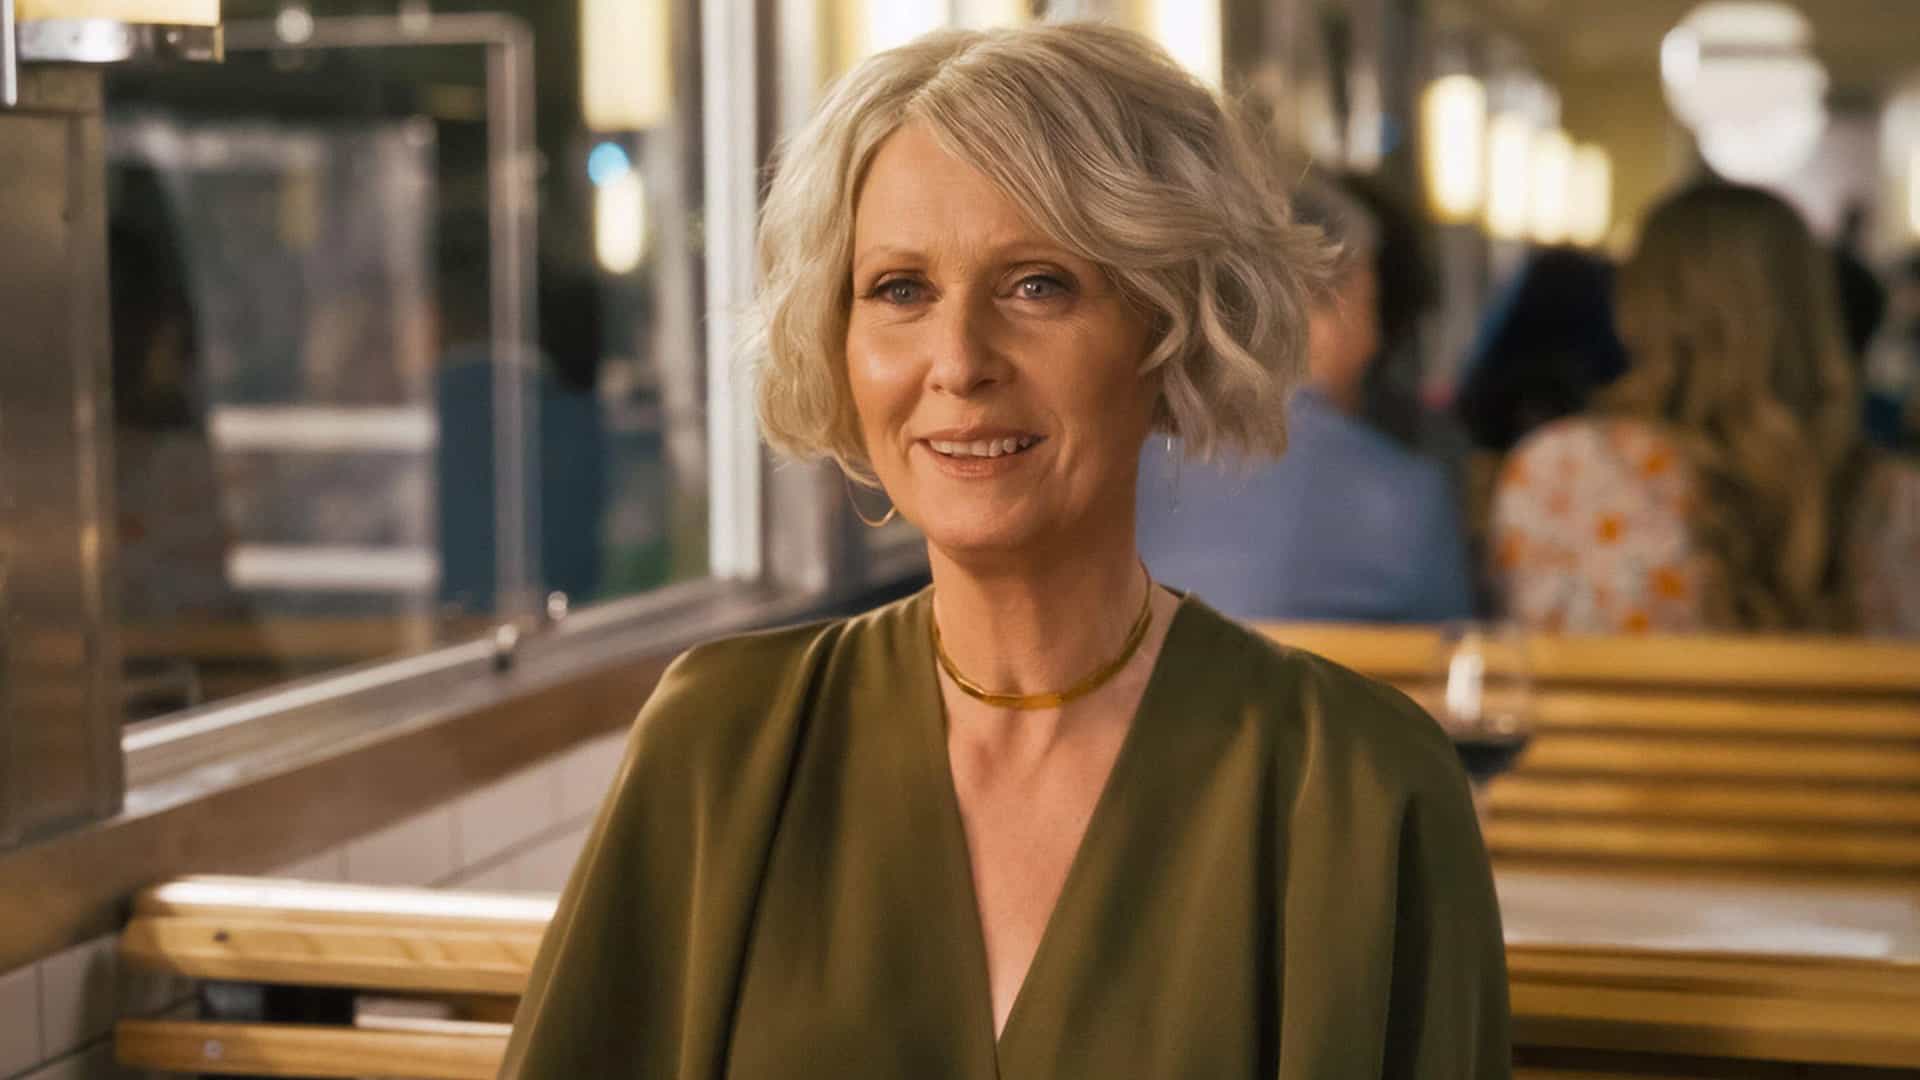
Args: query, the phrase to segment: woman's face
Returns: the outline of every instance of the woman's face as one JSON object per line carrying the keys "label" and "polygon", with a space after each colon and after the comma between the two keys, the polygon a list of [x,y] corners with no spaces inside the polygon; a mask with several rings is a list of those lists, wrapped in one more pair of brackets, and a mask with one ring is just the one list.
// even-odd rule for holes
{"label": "woman's face", "polygon": [[1138,454],[1151,426],[1157,383],[1138,373],[1148,345],[1148,326],[1098,266],[1069,252],[1029,222],[1019,206],[979,172],[945,152],[923,126],[910,123],[881,144],[856,202],[847,359],[852,394],[873,468],[902,514],[949,554],[1017,551],[1131,527]]}

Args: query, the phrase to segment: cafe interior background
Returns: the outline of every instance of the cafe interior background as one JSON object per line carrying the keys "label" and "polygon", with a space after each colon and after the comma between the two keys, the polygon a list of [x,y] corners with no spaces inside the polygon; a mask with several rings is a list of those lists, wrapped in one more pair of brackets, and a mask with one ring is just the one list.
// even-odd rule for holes
{"label": "cafe interior background", "polygon": [[[0,1078],[196,1073],[354,1076],[390,1072],[399,1038],[446,1076],[482,1075],[517,984],[478,963],[422,985],[291,962],[283,951],[180,947],[201,905],[258,930],[367,920],[362,942],[539,928],[618,764],[625,727],[666,661],[691,642],[756,626],[859,609],[920,587],[926,557],[909,525],[864,528],[830,469],[771,463],[729,352],[751,284],[754,205],[770,150],[858,58],[933,28],[1095,16],[1135,26],[1280,130],[1301,162],[1356,175],[1421,216],[1437,299],[1397,370],[1411,399],[1444,410],[1488,307],[1536,252],[1564,247],[1619,258],[1650,204],[1706,169],[1783,193],[1827,242],[1882,270],[1920,246],[1920,2],[1910,0],[482,0],[0,0],[0,787]],[[1520,1058],[1530,1076],[1920,1076],[1920,943],[1920,648],[1850,639],[1553,640],[1534,637],[1518,662],[1535,736],[1517,771],[1493,782],[1486,826],[1508,919]],[[1444,702],[1453,638],[1432,627],[1310,626],[1273,631]],[[281,1046],[273,1024],[350,1040],[318,1056]]]}

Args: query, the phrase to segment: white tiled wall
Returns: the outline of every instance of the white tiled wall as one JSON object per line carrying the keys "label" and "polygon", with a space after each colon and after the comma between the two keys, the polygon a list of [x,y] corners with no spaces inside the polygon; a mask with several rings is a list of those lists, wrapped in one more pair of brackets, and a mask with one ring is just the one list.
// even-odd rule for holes
{"label": "white tiled wall", "polygon": [[445,879],[458,868],[453,809],[442,806],[398,822],[348,843],[345,849],[345,880],[358,884],[408,886],[426,886]]}
{"label": "white tiled wall", "polygon": [[102,1038],[109,1033],[118,1009],[117,967],[113,939],[104,938],[73,947],[40,962],[41,1051],[46,1058],[59,1058]]}
{"label": "white tiled wall", "polygon": [[37,1065],[45,1059],[41,1046],[38,965],[30,965],[0,976],[0,1076],[13,1076]]}
{"label": "white tiled wall", "polygon": [[[319,881],[455,887],[502,891],[556,891],[562,887],[625,750],[623,734],[600,738],[443,804],[279,869],[281,876]],[[112,1062],[110,1030],[115,1018],[152,1015],[176,1009],[192,990],[186,981],[119,969],[112,936],[71,948],[0,976],[0,1080],[133,1080]]]}

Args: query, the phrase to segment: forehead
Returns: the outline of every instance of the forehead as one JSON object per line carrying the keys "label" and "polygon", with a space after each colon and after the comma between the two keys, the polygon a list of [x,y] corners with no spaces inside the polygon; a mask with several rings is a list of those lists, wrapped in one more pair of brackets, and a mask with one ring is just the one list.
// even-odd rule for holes
{"label": "forehead", "polygon": [[925,124],[912,121],[884,140],[872,159],[855,202],[854,234],[856,261],[862,252],[877,245],[914,248],[938,246],[995,247],[1013,243],[1049,242],[1049,236],[1035,225],[1021,206],[974,166],[948,152]]}

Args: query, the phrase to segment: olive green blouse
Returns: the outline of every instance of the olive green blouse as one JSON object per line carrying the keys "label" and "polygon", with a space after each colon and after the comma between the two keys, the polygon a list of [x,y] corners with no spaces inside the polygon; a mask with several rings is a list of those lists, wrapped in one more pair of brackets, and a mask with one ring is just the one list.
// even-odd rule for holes
{"label": "olive green blouse", "polygon": [[952,785],[930,635],[929,591],[856,618],[725,640],[692,650],[673,665],[640,715],[621,774],[561,901],[523,998],[502,1076],[517,1078],[785,1078],[1289,1078],[1497,1078],[1509,1076],[1504,955],[1494,892],[1464,779],[1443,732],[1404,696],[1311,655],[1275,645],[1190,598],[1184,598],[1004,1030],[996,1041],[966,843]]}

